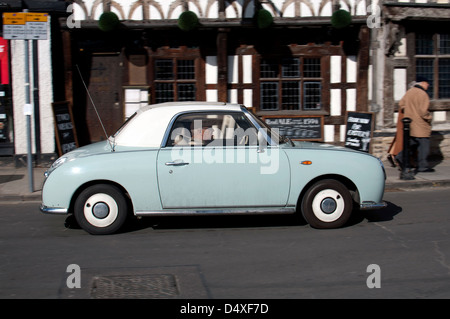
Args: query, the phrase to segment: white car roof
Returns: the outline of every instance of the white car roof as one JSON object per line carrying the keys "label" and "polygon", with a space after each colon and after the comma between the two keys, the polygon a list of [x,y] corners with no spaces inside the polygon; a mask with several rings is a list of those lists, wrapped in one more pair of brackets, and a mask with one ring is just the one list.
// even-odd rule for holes
{"label": "white car roof", "polygon": [[230,103],[218,102],[186,101],[188,102],[168,102],[156,104],[151,104],[140,108],[138,112],[144,112],[150,109],[161,108],[167,108],[166,112],[173,112],[174,115],[182,111],[200,111],[204,109],[207,110],[241,110],[241,104]]}
{"label": "white car roof", "polygon": [[135,116],[124,126],[120,132],[115,138],[114,143],[120,145],[138,147],[160,147],[165,133],[168,126],[173,117],[179,113],[193,111],[193,112],[202,111],[241,111],[242,106],[238,104],[215,102],[169,102],[144,106],[137,111]]}

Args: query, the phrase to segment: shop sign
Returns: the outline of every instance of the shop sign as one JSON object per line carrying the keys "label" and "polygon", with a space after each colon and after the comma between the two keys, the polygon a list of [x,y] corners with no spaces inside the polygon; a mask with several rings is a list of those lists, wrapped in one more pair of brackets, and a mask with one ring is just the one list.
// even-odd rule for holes
{"label": "shop sign", "polygon": [[62,155],[78,147],[78,143],[76,133],[71,107],[68,101],[62,102],[56,102],[52,104],[53,108],[54,118],[55,124],[56,138],[59,154]]}
{"label": "shop sign", "polygon": [[323,140],[323,116],[320,115],[316,116],[277,116],[263,116],[263,120],[270,126],[278,129],[280,134],[294,140],[321,141]]}
{"label": "shop sign", "polygon": [[372,136],[373,130],[373,113],[369,112],[347,112],[346,125],[346,130],[345,147],[365,152],[370,152],[370,144]]}

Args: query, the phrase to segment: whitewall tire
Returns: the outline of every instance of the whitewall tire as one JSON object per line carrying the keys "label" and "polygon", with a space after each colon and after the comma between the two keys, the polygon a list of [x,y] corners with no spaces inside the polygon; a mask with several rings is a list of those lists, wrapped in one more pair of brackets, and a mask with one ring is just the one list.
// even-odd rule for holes
{"label": "whitewall tire", "polygon": [[119,230],[125,222],[127,215],[127,202],[121,190],[114,186],[105,184],[101,184],[91,186],[82,191],[75,202],[74,211],[75,218],[80,226],[85,230],[91,234],[110,234]]}
{"label": "whitewall tire", "polygon": [[303,198],[301,205],[301,210],[304,218],[313,228],[337,228],[342,226],[347,222],[351,215],[353,208],[353,200],[349,191],[343,184],[335,180],[328,179],[317,182],[308,189]]}

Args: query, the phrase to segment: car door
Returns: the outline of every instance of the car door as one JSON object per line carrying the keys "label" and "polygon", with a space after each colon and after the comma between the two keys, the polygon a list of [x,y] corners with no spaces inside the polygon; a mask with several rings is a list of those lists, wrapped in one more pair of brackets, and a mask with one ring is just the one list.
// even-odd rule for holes
{"label": "car door", "polygon": [[289,164],[285,153],[278,147],[268,147],[262,150],[258,145],[258,135],[256,129],[242,112],[217,112],[213,113],[186,113],[181,115],[175,120],[166,144],[159,152],[157,162],[158,185],[163,209],[186,209],[264,207],[282,207],[286,205],[289,192],[290,179]]}

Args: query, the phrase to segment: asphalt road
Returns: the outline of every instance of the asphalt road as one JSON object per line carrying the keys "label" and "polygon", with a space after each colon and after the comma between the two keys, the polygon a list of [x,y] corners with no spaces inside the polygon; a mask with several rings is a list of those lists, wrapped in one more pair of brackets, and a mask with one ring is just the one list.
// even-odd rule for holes
{"label": "asphalt road", "polygon": [[[450,298],[450,189],[439,189],[385,193],[385,200],[389,202],[389,207],[381,211],[365,213],[364,218],[354,220],[348,227],[334,230],[316,230],[298,222],[291,216],[213,217],[177,217],[157,219],[145,219],[133,222],[120,234],[108,236],[93,236],[74,226],[72,220],[64,216],[44,215],[38,212],[38,203],[0,203],[0,298],[165,298],[210,299],[249,298],[253,299],[342,298]],[[70,287],[77,284],[80,288]]]}

